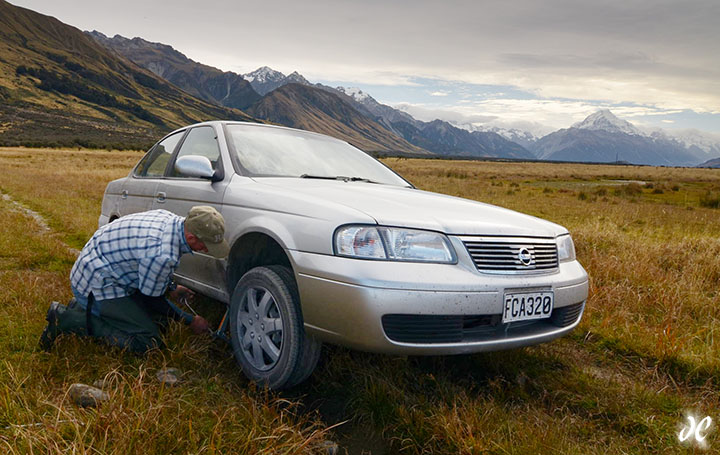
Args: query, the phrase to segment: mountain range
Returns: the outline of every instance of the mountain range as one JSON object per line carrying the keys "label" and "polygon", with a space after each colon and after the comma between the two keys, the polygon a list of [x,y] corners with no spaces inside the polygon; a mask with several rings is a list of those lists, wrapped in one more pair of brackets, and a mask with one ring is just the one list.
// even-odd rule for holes
{"label": "mountain range", "polygon": [[[421,149],[440,156],[473,158],[484,157],[590,162],[614,162],[618,161],[654,165],[693,165],[720,154],[720,140],[716,142],[709,141],[705,135],[687,133],[682,140],[660,131],[644,132],[606,110],[596,112],[581,122],[539,138],[520,130],[494,127],[478,128],[472,125],[457,125],[439,120],[423,123],[405,112],[378,102],[369,94],[357,88],[335,87],[312,83],[296,71],[288,75],[264,66],[242,76],[262,98],[256,105],[236,106],[259,118],[289,126],[308,129],[341,137],[363,148],[383,153],[392,150],[415,154],[422,153]],[[118,36],[102,41],[102,35],[100,41],[142,66],[162,76],[156,69],[168,64],[149,66],[148,61],[137,57],[160,47],[167,48],[167,54],[180,54],[183,62],[191,61],[168,46],[135,38],[131,40]],[[133,41],[135,49],[141,44],[151,50],[129,52],[130,47],[114,44]],[[339,98],[324,96],[320,91],[332,94]],[[209,102],[214,99],[198,94]],[[94,37],[99,32],[91,32]]]}
{"label": "mountain range", "polygon": [[712,159],[698,165],[697,167],[710,168],[720,168],[720,157],[718,158]]}
{"label": "mountain range", "polygon": [[[211,102],[239,108],[260,119],[293,127],[307,129],[341,138],[366,151],[382,154],[397,153],[412,155],[435,155],[465,157],[495,157],[533,159],[533,155],[521,146],[492,132],[469,132],[438,120],[426,123],[417,120],[408,114],[378,102],[374,98],[358,89],[313,84],[296,71],[287,75],[266,66],[242,75],[222,71],[193,61],[171,47],[160,43],[154,43],[138,38],[129,39],[119,35],[109,38],[96,30],[86,34],[106,47],[194,95]],[[238,79],[246,81],[254,91],[249,91]],[[218,81],[232,80],[232,84],[221,85]],[[218,94],[217,86],[223,88]],[[238,100],[234,105],[230,100]]]}
{"label": "mountain range", "polygon": [[480,157],[489,157],[523,159],[534,159],[533,154],[518,144],[507,139],[492,131],[468,131],[438,119],[430,122],[423,122],[415,119],[407,113],[378,102],[370,95],[357,88],[332,87],[322,86],[326,90],[339,92],[347,96],[358,110],[374,118],[378,122],[416,146],[421,147],[435,154],[443,156],[475,158]]}
{"label": "mountain range", "polygon": [[590,162],[625,162],[655,165],[696,165],[720,156],[720,139],[692,130],[673,136],[662,130],[644,131],[604,110],[594,113],[583,121],[540,138],[524,131],[494,127],[452,124],[438,119],[428,122],[417,120],[406,112],[378,102],[369,94],[357,88],[335,87],[312,83],[296,71],[287,75],[265,66],[246,74],[223,71],[193,60],[166,44],[149,42],[141,38],[109,37],[97,31],[84,33],[57,20],[0,0],[0,144],[114,146],[144,146],[175,127],[199,121],[219,118],[249,121],[263,121],[325,133],[345,140],[370,153],[471,158],[485,157]]}
{"label": "mountain range", "polygon": [[616,162],[621,161],[636,164],[659,165],[694,165],[701,161],[700,156],[688,149],[681,143],[665,135],[655,134],[645,134],[629,122],[618,118],[608,110],[601,110],[566,129],[562,129],[545,136],[533,144],[532,150],[539,159],[555,161],[598,162]]}
{"label": "mountain range", "polygon": [[231,72],[227,72],[195,62],[168,45],[150,42],[137,37],[130,39],[117,35],[110,38],[99,32],[93,31],[85,33],[114,53],[127,59],[193,95],[212,103],[238,108],[259,119],[287,126],[305,129],[334,136],[343,139],[367,152],[379,154],[430,155],[427,150],[414,146],[376,122],[370,117],[357,111],[344,93],[312,85],[296,72],[286,76],[267,67],[260,68],[252,73],[241,75]]}

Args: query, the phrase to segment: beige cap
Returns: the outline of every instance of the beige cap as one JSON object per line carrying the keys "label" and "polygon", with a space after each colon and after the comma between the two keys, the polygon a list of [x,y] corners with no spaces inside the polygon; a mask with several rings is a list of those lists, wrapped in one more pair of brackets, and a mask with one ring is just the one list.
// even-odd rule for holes
{"label": "beige cap", "polygon": [[185,226],[187,230],[198,238],[206,245],[209,254],[217,258],[225,258],[229,252],[229,246],[227,242],[224,238],[225,226],[224,220],[222,216],[217,210],[210,206],[196,206],[191,208],[185,220]]}

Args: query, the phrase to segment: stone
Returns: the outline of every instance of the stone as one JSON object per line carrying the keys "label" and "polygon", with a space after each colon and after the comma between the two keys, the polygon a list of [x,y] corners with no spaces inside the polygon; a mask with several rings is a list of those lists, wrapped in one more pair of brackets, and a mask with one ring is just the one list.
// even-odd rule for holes
{"label": "stone", "polygon": [[517,375],[516,380],[517,384],[521,387],[523,388],[527,385],[529,377],[523,372],[522,372]]}
{"label": "stone", "polygon": [[158,371],[156,375],[157,379],[164,385],[173,386],[181,382],[181,373],[178,369],[174,368],[163,368]]}
{"label": "stone", "polygon": [[108,400],[109,398],[108,394],[97,388],[84,384],[76,383],[71,385],[68,391],[68,394],[76,405],[83,407],[98,407],[103,402]]}
{"label": "stone", "polygon": [[338,455],[339,453],[339,448],[338,444],[333,441],[329,440],[326,440],[319,444],[319,449],[328,455]]}

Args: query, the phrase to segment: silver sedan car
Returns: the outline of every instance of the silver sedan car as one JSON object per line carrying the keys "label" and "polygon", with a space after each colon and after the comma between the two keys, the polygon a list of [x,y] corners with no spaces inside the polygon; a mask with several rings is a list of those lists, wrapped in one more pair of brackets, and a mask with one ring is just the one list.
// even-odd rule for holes
{"label": "silver sedan car", "polygon": [[176,281],[229,306],[219,334],[228,332],[234,354],[247,377],[271,388],[290,387],[307,379],[318,361],[322,341],[373,352],[405,355],[450,355],[514,348],[545,342],[568,333],[579,323],[588,293],[588,276],[575,257],[574,245],[568,231],[557,224],[491,205],[419,190],[381,163],[346,142],[315,133],[268,125],[216,121],[193,125],[172,132],[151,148],[127,177],[110,182],[104,195],[100,226],[126,214],[153,209],[165,209],[184,216],[193,205],[213,205],[226,219],[226,238],[233,248],[225,261],[199,253],[184,256],[176,272]]}

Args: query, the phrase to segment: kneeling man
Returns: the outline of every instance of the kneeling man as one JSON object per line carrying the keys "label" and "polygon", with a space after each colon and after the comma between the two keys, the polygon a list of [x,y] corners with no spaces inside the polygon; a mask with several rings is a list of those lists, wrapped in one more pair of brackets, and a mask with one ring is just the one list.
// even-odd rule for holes
{"label": "kneeling man", "polygon": [[140,353],[161,345],[159,326],[170,318],[184,321],[197,333],[208,332],[208,323],[202,317],[189,315],[167,301],[164,296],[168,289],[171,297],[191,296],[193,292],[184,287],[171,285],[173,273],[182,255],[196,251],[206,253],[218,258],[226,257],[230,248],[224,237],[224,218],[211,206],[196,206],[191,209],[185,219],[165,210],[156,210],[124,216],[98,229],[84,247],[71,271],[70,280],[74,297],[69,306],[53,303],[47,313],[48,325],[39,339],[41,348],[49,350],[58,334],[66,333],[99,338],[110,344]]}

